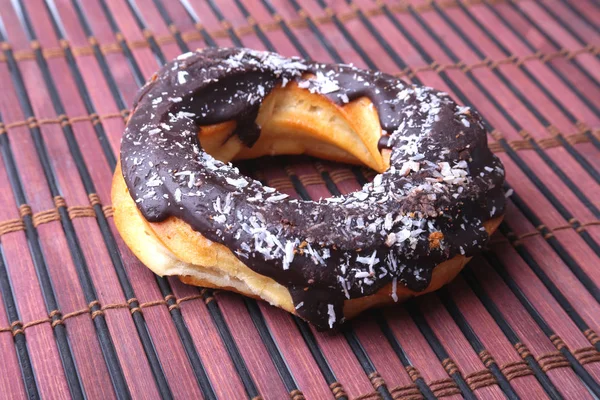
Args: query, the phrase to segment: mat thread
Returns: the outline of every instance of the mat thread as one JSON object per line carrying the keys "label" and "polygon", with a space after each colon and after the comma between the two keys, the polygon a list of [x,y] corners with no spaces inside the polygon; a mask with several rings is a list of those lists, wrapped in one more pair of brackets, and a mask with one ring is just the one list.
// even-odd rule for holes
{"label": "mat thread", "polygon": [[460,373],[454,361],[449,358],[445,358],[441,363],[443,367],[449,375],[452,375],[456,373]]}
{"label": "mat thread", "polygon": [[431,390],[436,397],[442,397],[454,395],[461,394],[461,392],[457,385],[455,381],[450,378],[444,378],[429,382],[428,384]]}
{"label": "mat thread", "polygon": [[347,397],[347,395],[341,383],[337,382],[335,382],[329,385],[329,387],[333,394],[335,399],[338,399],[342,397]]}
{"label": "mat thread", "polygon": [[600,353],[595,347],[589,346],[572,351],[573,354],[580,363],[584,365],[594,362],[600,362]]}
{"label": "mat thread", "polygon": [[550,352],[536,357],[536,360],[541,367],[542,371],[546,372],[552,369],[564,367],[569,367],[570,365],[568,361],[561,353],[557,352]]}
{"label": "mat thread", "polygon": [[493,375],[490,370],[485,370],[477,371],[464,376],[465,381],[471,390],[474,391],[479,388],[493,385],[497,385],[497,381]]}
{"label": "mat thread", "polygon": [[600,342],[600,337],[596,334],[594,330],[590,328],[585,331],[584,330],[584,334],[590,343],[593,345],[598,344],[596,343]]}
{"label": "mat thread", "polygon": [[507,363],[500,367],[500,370],[502,373],[509,381],[518,377],[533,375],[533,371],[527,363],[526,361],[516,361]]}

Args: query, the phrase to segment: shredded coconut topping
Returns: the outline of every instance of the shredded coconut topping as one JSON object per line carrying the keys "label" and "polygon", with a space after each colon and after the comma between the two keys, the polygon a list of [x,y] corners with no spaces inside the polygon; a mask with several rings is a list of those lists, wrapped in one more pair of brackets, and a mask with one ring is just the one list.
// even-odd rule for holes
{"label": "shredded coconut topping", "polygon": [[[477,135],[484,135],[478,115],[469,108],[457,105],[446,94],[427,87],[410,86],[385,73],[364,71],[350,65],[331,66],[249,49],[209,49],[180,55],[160,73],[156,82],[147,85],[125,133],[123,169],[127,184],[142,212],[154,212],[171,207],[190,212],[190,221],[203,221],[203,232],[212,240],[227,244],[238,257],[254,268],[267,261],[283,283],[311,287],[307,282],[293,282],[304,267],[328,280],[326,284],[347,299],[375,292],[384,282],[392,283],[391,297],[397,302],[397,284],[406,285],[417,290],[426,287],[433,266],[427,263],[458,254],[472,255],[487,239],[482,219],[494,216],[503,211],[503,196],[491,199],[484,216],[471,212],[468,207],[480,207],[480,201],[487,192],[500,187],[505,172],[496,157],[483,152],[485,164],[471,158],[472,146],[484,146]],[[313,202],[291,199],[289,195],[244,176],[233,165],[216,160],[202,149],[197,139],[198,125],[215,115],[217,108],[235,104],[259,105],[275,85],[294,82],[302,89],[325,96],[341,105],[352,102],[356,97],[349,88],[360,86],[369,92],[378,111],[386,145],[391,151],[389,170],[376,176],[359,191]],[[216,84],[231,73],[257,72],[256,81],[240,79],[232,89]],[[430,247],[431,233],[459,234],[461,246],[440,238]],[[341,310],[338,303],[327,305],[328,326],[333,327]],[[215,104],[197,101],[199,92],[218,95]],[[308,297],[302,297],[295,308],[310,309]],[[163,155],[158,161],[147,149],[160,149]],[[332,271],[331,278],[320,271]]]}

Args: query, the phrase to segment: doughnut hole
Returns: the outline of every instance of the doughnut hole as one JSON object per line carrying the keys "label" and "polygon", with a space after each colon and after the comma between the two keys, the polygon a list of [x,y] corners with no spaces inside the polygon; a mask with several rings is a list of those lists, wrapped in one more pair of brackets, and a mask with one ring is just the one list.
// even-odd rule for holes
{"label": "doughnut hole", "polygon": [[324,96],[301,88],[295,83],[290,83],[284,87],[277,87],[265,98],[259,110],[256,120],[261,129],[261,134],[256,143],[249,147],[242,143],[234,133],[237,123],[232,121],[201,127],[199,131],[199,139],[204,149],[210,154],[224,162],[251,159],[266,156],[289,155],[307,155],[338,162],[363,165],[381,173],[389,168],[389,151],[381,152],[378,148],[378,142],[382,134],[377,111],[368,98],[362,97],[341,106],[336,104]]}

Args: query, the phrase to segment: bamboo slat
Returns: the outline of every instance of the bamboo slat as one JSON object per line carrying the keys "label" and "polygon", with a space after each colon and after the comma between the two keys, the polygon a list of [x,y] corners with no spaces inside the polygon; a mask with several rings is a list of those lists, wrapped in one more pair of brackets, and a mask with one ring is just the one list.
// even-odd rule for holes
{"label": "bamboo slat", "polygon": [[[600,4],[593,0],[0,0],[0,189],[0,398],[140,398],[359,399],[510,398],[592,399],[600,396],[600,276],[600,77]],[[398,75],[408,81],[446,90],[461,103],[474,105],[485,118],[491,148],[504,162],[512,195],[504,223],[485,252],[474,259],[449,287],[397,307],[367,312],[337,332],[321,333],[297,318],[264,303],[225,292],[188,287],[177,280],[156,277],[127,250],[114,225],[110,197],[111,176],[118,160],[120,139],[137,90],[161,64],[187,50],[217,45],[251,47],[330,62],[348,62]],[[371,171],[308,158],[288,157],[247,162],[241,166],[246,173],[296,198],[315,199],[354,191],[374,176]]]}

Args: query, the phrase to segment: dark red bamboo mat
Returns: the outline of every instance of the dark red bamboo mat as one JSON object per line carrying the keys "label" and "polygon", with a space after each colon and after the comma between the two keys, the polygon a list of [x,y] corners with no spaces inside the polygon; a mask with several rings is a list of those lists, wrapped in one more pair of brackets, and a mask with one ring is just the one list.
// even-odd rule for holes
{"label": "dark red bamboo mat", "polygon": [[[0,399],[120,398],[409,399],[456,398],[589,399],[600,398],[600,193],[600,0],[413,0],[0,0],[1,35],[0,70]],[[111,179],[128,110],[139,86],[162,64],[185,50],[213,46],[242,46],[383,70],[411,81],[445,90],[461,103],[472,105],[482,113],[490,133],[490,145],[506,165],[510,197],[506,219],[490,245],[449,287],[394,308],[368,312],[336,333],[319,333],[300,320],[260,302],[229,293],[185,286],[176,279],[157,278],[129,252],[114,227],[110,202]],[[299,198],[318,198],[356,190],[373,176],[369,171],[307,158],[261,159],[246,166],[249,174]]]}

